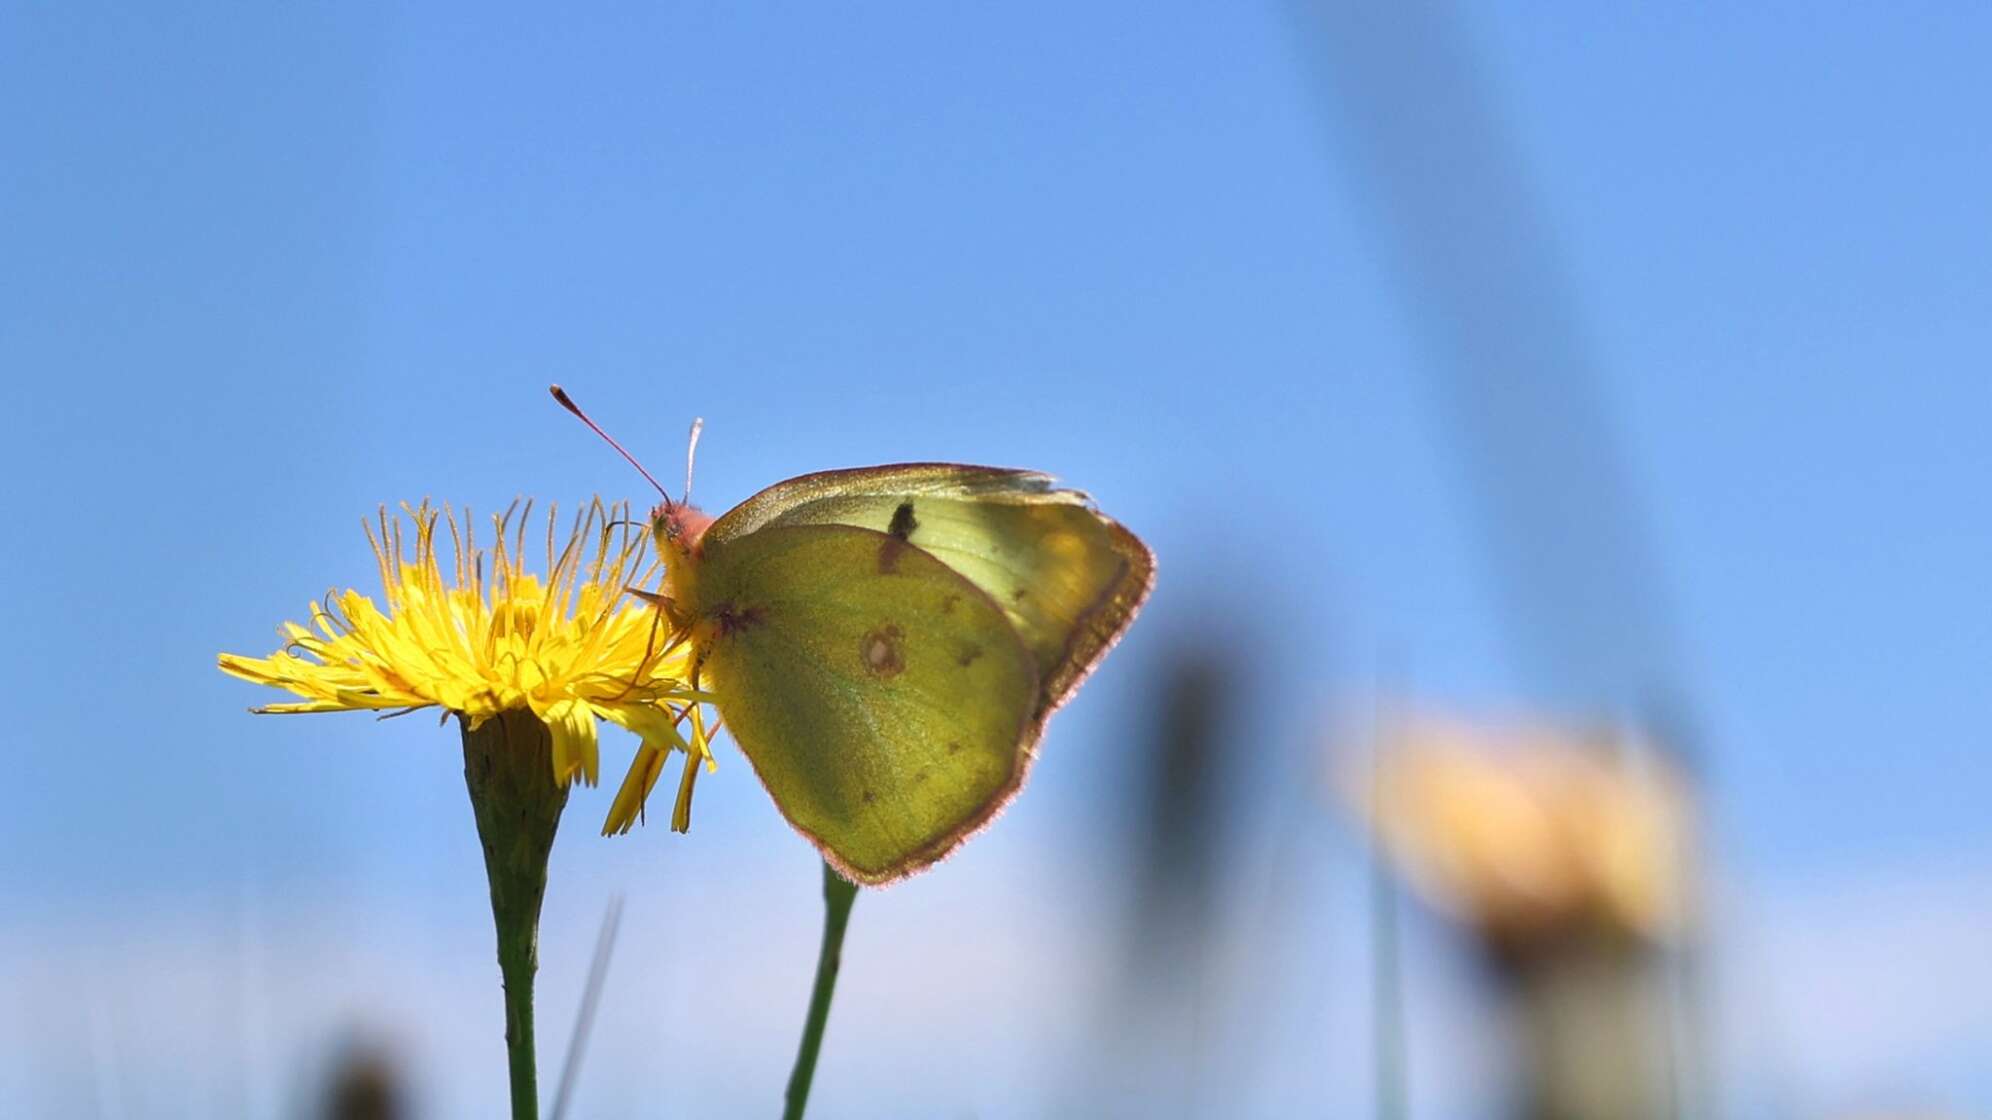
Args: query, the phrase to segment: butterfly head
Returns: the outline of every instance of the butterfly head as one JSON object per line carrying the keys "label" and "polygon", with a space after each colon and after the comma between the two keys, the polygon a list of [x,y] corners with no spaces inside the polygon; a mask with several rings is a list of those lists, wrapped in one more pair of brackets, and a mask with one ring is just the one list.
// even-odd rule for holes
{"label": "butterfly head", "polygon": [[688,502],[675,501],[667,496],[651,510],[650,527],[656,545],[666,562],[695,555],[705,531],[714,519]]}

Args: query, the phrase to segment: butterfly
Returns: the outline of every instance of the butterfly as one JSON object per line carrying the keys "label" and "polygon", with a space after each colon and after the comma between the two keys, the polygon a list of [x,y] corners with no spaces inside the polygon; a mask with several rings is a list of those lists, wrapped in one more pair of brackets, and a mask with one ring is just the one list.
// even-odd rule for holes
{"label": "butterfly", "polygon": [[1155,558],[1138,536],[1096,510],[1087,497],[1038,472],[945,463],[910,463],[818,472],[775,483],[715,519],[690,504],[690,465],[684,498],[676,501],[555,385],[554,397],[631,462],[664,495],[649,521],[665,570],[663,591],[641,594],[658,606],[675,640],[690,643],[691,684],[712,693],[721,718],[787,821],[844,877],[869,886],[891,883],[935,864],[992,820],[1020,792],[1050,715],[1073,694],[1131,623],[1153,586]]}

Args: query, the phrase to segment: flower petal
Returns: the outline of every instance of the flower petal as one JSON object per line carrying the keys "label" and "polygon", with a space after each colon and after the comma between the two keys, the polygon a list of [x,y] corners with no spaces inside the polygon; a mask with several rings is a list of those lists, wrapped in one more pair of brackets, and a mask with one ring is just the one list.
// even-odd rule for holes
{"label": "flower petal", "polygon": [[593,786],[598,781],[599,759],[595,720],[592,710],[582,703],[572,699],[562,699],[542,708],[535,705],[535,712],[550,730],[552,742],[551,756],[555,780],[564,786],[578,775],[585,785]]}

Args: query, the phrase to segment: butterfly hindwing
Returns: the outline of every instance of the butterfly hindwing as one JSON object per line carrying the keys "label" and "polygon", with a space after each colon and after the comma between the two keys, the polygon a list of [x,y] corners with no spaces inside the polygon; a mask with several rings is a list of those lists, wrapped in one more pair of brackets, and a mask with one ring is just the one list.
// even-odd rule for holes
{"label": "butterfly hindwing", "polygon": [[786,817],[851,879],[885,883],[935,861],[991,817],[1021,785],[1041,723],[1037,661],[999,604],[970,581],[899,534],[839,524],[776,524],[705,541],[699,581],[702,621],[697,625],[702,675],[719,697],[724,720]]}

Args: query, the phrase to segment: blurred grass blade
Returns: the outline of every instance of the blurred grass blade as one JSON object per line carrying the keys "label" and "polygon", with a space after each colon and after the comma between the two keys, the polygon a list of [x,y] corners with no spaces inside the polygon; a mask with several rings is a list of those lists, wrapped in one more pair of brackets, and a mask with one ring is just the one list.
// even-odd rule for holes
{"label": "blurred grass blade", "polygon": [[611,896],[602,922],[590,968],[550,1113],[552,1120],[562,1120],[570,1101],[593,1022],[596,1016],[623,911],[623,896],[617,894]]}

